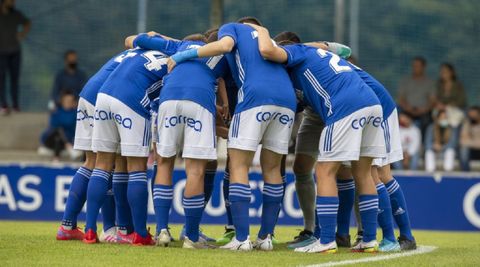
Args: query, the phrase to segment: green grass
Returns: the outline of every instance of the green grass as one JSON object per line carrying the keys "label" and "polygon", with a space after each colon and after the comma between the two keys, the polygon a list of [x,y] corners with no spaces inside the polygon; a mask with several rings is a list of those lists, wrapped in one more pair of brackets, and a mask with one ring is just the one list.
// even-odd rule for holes
{"label": "green grass", "polygon": [[[181,249],[181,243],[177,242],[171,247],[167,248],[153,247],[135,247],[127,245],[100,244],[92,245],[87,245],[77,241],[55,241],[55,234],[59,223],[41,222],[0,221],[0,266],[121,266],[187,266],[191,267],[210,266],[225,266],[229,267],[238,266],[294,266],[355,259],[366,257],[374,257],[378,255],[352,253],[344,249],[333,255],[295,253],[286,249],[284,244],[275,247],[274,251],[270,252],[255,251],[250,253],[215,250],[187,250]],[[419,244],[436,246],[439,248],[431,253],[384,261],[365,263],[359,266],[385,265],[400,266],[480,266],[480,233],[448,232],[416,231],[415,235]],[[277,236],[280,241],[289,241],[298,231],[298,227],[282,227],[277,228]],[[223,226],[204,226],[203,230],[207,234],[218,237],[223,233]],[[179,225],[174,225],[172,231],[173,236],[177,236],[179,232]],[[252,233],[256,232],[258,228],[252,227]]]}

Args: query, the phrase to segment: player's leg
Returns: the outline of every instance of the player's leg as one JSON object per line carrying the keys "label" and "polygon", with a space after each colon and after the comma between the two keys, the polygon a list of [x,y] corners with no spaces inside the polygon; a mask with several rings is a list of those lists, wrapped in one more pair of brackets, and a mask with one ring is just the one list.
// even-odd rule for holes
{"label": "player's leg", "polygon": [[387,159],[389,160],[378,169],[379,178],[386,186],[390,199],[391,206],[394,218],[400,231],[400,236],[398,239],[402,250],[416,249],[416,241],[412,234],[407,206],[401,186],[395,179],[391,172],[390,163],[402,160],[403,156],[402,148],[400,140],[399,125],[397,112],[395,109],[387,119],[385,127],[388,131],[386,136],[389,141],[389,149]]}
{"label": "player's leg", "polygon": [[[258,235],[257,246],[258,244],[259,249],[266,250],[272,250],[273,248],[272,244],[267,243],[272,242],[271,240],[281,207],[282,199],[283,201],[284,190],[281,172],[281,163],[283,155],[264,148],[262,148],[260,160],[264,182],[262,193],[262,207],[261,226]],[[261,243],[258,241],[264,241]]]}
{"label": "player's leg", "polygon": [[82,167],[79,168],[73,177],[69,190],[69,192],[61,225],[57,233],[57,240],[70,240],[74,239],[79,240],[83,240],[84,234],[77,226],[77,216],[81,211],[86,201],[87,190],[90,177],[95,165],[96,156],[94,152],[90,151],[86,151],[86,159]]}
{"label": "player's leg", "polygon": [[113,175],[113,182],[112,186],[114,195],[116,209],[117,227],[118,225],[117,238],[117,243],[131,243],[133,238],[133,231],[134,233],[132,217],[130,206],[128,202],[127,192],[128,188],[128,177],[127,163],[126,158],[118,154],[116,156],[115,167]]}
{"label": "player's leg", "polygon": [[380,181],[379,176],[379,171],[382,167],[372,166],[372,177],[376,186],[379,201],[378,224],[382,230],[382,234],[383,238],[379,245],[379,251],[384,252],[396,251],[400,250],[400,246],[395,238],[393,220],[392,210],[388,193],[386,188],[384,184]]}
{"label": "player's leg", "polygon": [[229,186],[230,182],[229,163],[229,157],[227,152],[227,158],[226,160],[224,174],[222,188],[224,201],[225,205],[227,220],[227,224],[225,227],[225,231],[222,237],[221,237],[215,241],[219,244],[223,244],[221,245],[228,243],[232,240],[235,235],[235,229],[233,223],[229,199]]}
{"label": "player's leg", "polygon": [[168,225],[169,219],[169,215],[173,199],[173,189],[172,176],[175,163],[175,156],[169,157],[162,157],[157,154],[157,170],[154,184],[153,195],[153,200],[156,222],[156,244],[162,246],[168,246],[172,240]]}
{"label": "player's leg", "polygon": [[115,160],[115,153],[111,152],[104,152],[98,151],[97,154],[95,168],[93,171],[88,184],[87,195],[87,204],[86,227],[86,234],[83,241],[86,243],[94,243],[98,242],[96,234],[97,228],[96,222],[100,209],[103,205],[107,195],[109,185],[109,181]]}
{"label": "player's leg", "polygon": [[339,207],[337,219],[337,225],[336,242],[339,247],[351,247],[350,234],[349,235],[350,225],[350,221],[352,210],[354,205],[355,197],[355,184],[351,172],[351,168],[346,166],[343,163],[337,174],[337,184],[339,199]]}
{"label": "player's leg", "polygon": [[117,234],[116,219],[116,210],[113,190],[113,186],[112,175],[110,175],[108,183],[108,189],[106,195],[105,200],[101,208],[103,227],[102,231],[99,237],[99,241],[101,242],[116,243],[117,241],[116,232]]}

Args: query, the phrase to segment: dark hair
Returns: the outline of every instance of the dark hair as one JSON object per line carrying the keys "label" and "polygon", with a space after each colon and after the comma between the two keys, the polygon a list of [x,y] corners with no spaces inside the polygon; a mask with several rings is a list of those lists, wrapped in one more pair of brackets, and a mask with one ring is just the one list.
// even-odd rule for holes
{"label": "dark hair", "polygon": [[75,50],[71,49],[67,50],[64,52],[64,59],[68,58],[66,57],[69,56],[71,54],[77,54],[77,52]]}
{"label": "dark hair", "polygon": [[205,39],[206,38],[208,39],[211,34],[215,32],[218,32],[219,28],[217,27],[213,28],[211,28],[204,32]]}
{"label": "dark hair", "polygon": [[301,39],[300,38],[296,33],[289,31],[283,31],[275,36],[274,39],[278,44],[284,43],[282,42],[288,41],[291,43],[301,43]]}
{"label": "dark hair", "polygon": [[199,41],[206,42],[206,39],[204,34],[198,33],[194,33],[196,34],[191,34],[184,37],[183,40],[186,41]]}
{"label": "dark hair", "polygon": [[252,16],[246,16],[244,17],[243,17],[237,20],[238,23],[249,23],[254,24],[259,26],[263,26],[261,22],[256,18]]}
{"label": "dark hair", "polygon": [[61,99],[66,96],[72,96],[76,98],[76,97],[73,90],[69,89],[63,89],[60,93],[60,95],[59,99]]}
{"label": "dark hair", "polygon": [[208,35],[207,40],[206,42],[209,43],[213,42],[218,40],[218,29],[214,31],[213,31]]}
{"label": "dark hair", "polygon": [[423,66],[426,66],[427,64],[427,59],[426,61],[425,57],[421,56],[416,56],[411,60],[413,61],[417,61],[421,62]]}
{"label": "dark hair", "polygon": [[448,69],[451,73],[452,74],[452,78],[455,82],[457,80],[456,71],[454,66],[453,65],[453,64],[446,62],[445,62],[440,65],[441,68],[444,67]]}
{"label": "dark hair", "polygon": [[476,111],[480,113],[480,106],[472,106],[468,109],[471,110],[472,110]]}

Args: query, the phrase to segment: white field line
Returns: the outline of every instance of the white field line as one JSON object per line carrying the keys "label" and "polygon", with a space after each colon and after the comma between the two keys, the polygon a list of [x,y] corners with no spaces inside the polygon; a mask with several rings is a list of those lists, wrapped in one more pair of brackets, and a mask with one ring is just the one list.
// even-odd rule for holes
{"label": "white field line", "polygon": [[416,250],[409,251],[389,254],[363,258],[359,259],[352,260],[334,261],[323,263],[303,266],[306,267],[319,267],[336,266],[354,264],[362,263],[379,261],[396,259],[397,258],[414,256],[415,255],[424,254],[432,252],[438,248],[434,246],[418,246]]}

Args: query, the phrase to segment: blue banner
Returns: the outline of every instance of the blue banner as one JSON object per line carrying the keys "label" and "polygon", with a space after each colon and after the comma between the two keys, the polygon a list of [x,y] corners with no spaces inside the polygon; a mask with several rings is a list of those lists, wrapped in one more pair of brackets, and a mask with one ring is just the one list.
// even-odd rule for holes
{"label": "blue banner", "polygon": [[[404,192],[408,205],[413,228],[420,229],[443,230],[464,230],[471,231],[480,229],[480,177],[453,177],[445,176],[440,178],[431,176],[404,175],[396,177]],[[0,220],[47,220],[60,221],[62,217],[70,183],[76,169],[71,167],[59,167],[9,165],[0,167]],[[288,173],[285,197],[282,209],[278,223],[285,225],[302,225],[303,221],[302,214],[296,198],[292,173]],[[226,220],[222,190],[223,172],[219,171],[216,176],[215,187],[212,197],[206,208],[202,223],[217,224],[225,224]],[[170,219],[170,223],[184,223],[183,210],[181,203],[181,197],[185,184],[185,172],[181,170],[174,170],[174,199]],[[250,184],[253,194],[250,211],[251,223],[259,225],[261,214],[261,189],[263,185],[260,173],[250,173]],[[152,199],[149,200],[149,221],[154,222]],[[82,212],[78,218],[83,221],[86,213]]]}

